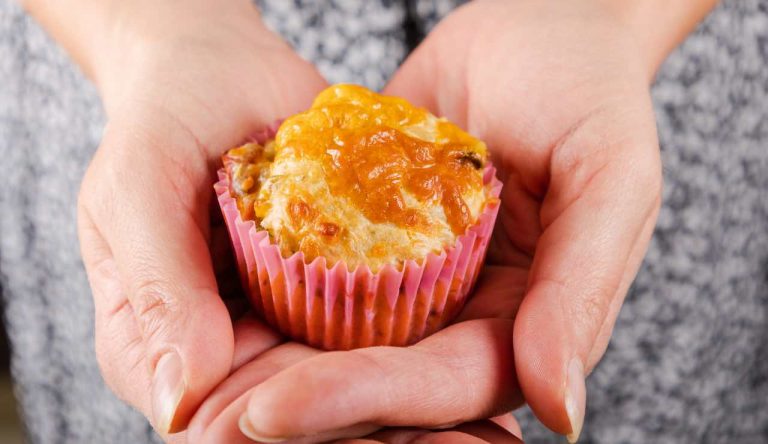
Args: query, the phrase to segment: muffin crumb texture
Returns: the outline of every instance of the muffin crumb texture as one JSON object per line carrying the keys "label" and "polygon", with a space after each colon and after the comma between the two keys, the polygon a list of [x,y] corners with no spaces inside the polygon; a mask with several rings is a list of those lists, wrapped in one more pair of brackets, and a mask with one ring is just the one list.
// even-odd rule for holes
{"label": "muffin crumb texture", "polygon": [[223,158],[230,181],[230,192],[236,200],[243,220],[254,220],[279,246],[284,257],[302,251],[307,262],[323,256],[329,266],[343,260],[351,270],[365,263],[375,272],[388,263],[398,267],[409,258],[419,262],[431,252],[438,253],[451,246],[477,219],[490,198],[482,177],[486,159],[486,145],[455,125],[399,98],[381,95],[355,85],[335,85],[320,93],[309,110],[286,119],[280,126],[274,138],[264,144],[250,143],[230,150]]}

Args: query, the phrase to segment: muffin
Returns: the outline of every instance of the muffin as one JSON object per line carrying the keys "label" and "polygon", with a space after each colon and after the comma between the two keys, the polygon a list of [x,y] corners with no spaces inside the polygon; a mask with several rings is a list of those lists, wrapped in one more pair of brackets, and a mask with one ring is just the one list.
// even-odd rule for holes
{"label": "muffin", "polygon": [[335,85],[321,92],[307,111],[285,119],[276,130],[271,128],[257,140],[230,150],[224,155],[216,190],[235,248],[241,276],[255,308],[272,326],[291,338],[325,349],[346,349],[375,345],[409,345],[445,326],[462,307],[479,273],[498,209],[500,185],[487,158],[486,145],[443,118],[438,118],[400,98],[381,95],[355,85]]}

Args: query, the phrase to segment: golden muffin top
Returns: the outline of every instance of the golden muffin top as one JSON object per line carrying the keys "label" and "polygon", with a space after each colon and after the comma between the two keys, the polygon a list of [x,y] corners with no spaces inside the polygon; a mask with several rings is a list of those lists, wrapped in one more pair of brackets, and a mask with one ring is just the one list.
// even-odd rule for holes
{"label": "golden muffin top", "polygon": [[286,256],[301,250],[308,261],[320,256],[325,257],[329,265],[343,259],[350,269],[366,263],[374,271],[388,263],[397,265],[408,259],[421,260],[430,252],[439,252],[455,243],[455,239],[473,224],[487,201],[487,193],[482,180],[486,156],[486,145],[453,124],[399,98],[381,95],[355,85],[335,85],[319,94],[309,110],[286,119],[279,128],[273,141],[260,145],[252,143],[231,150],[223,157],[242,219],[251,219],[268,231]]}

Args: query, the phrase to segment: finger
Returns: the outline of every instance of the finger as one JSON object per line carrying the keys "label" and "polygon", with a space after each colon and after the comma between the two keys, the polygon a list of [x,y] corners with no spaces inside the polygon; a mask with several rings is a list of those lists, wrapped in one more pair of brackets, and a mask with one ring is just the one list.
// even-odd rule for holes
{"label": "finger", "polygon": [[519,423],[511,412],[491,419],[491,421],[500,426],[514,435],[518,438],[522,440],[522,431]]}
{"label": "finger", "polygon": [[[221,225],[211,226],[210,245],[210,253],[212,258],[217,258],[214,262],[214,271],[221,296],[226,301],[247,301],[241,285],[238,273],[238,269],[231,246],[231,241],[226,227]],[[217,209],[219,213],[222,211]]]}
{"label": "finger", "polygon": [[366,436],[365,439],[369,439],[378,442],[386,444],[409,444],[413,442],[418,438],[430,432],[428,429],[408,428],[385,428]]}
{"label": "finger", "polygon": [[247,340],[249,334],[241,331],[251,329],[251,324],[240,324],[235,327],[235,335],[243,340],[236,343],[236,355],[253,354],[253,358],[236,370],[210,394],[198,410],[191,422],[188,431],[190,442],[229,442],[236,437],[242,439],[243,435],[238,430],[237,423],[249,400],[244,394],[273,375],[294,364],[317,355],[319,351],[310,347],[295,343],[286,343],[270,349],[258,350],[264,345],[259,338],[251,342]]}
{"label": "finger", "polygon": [[281,343],[283,340],[279,334],[255,317],[252,311],[237,320],[233,326],[235,346],[234,356],[231,371],[234,372],[243,365],[253,360],[258,356]]}
{"label": "finger", "polygon": [[[449,431],[447,432],[442,432],[428,433],[421,436],[412,441],[413,444],[442,444],[446,443],[467,444],[487,444],[491,442],[464,432],[454,431]],[[500,444],[509,442],[511,441],[494,441],[494,442],[499,442]]]}
{"label": "finger", "polygon": [[528,274],[528,270],[512,267],[484,266],[473,295],[466,304],[456,321],[460,322],[473,319],[485,319],[489,318],[514,319],[525,292]]}
{"label": "finger", "polygon": [[526,189],[522,181],[520,173],[513,171],[505,171],[504,164],[493,158],[497,169],[497,175],[503,184],[500,196],[500,203],[498,219],[489,245],[487,262],[492,264],[507,265],[529,268],[531,263],[537,240],[541,233],[539,214],[541,204],[540,197],[535,195]]}
{"label": "finger", "polygon": [[[381,428],[374,424],[359,424],[340,429],[327,431],[307,436],[294,438],[287,440],[282,440],[278,441],[288,444],[310,444],[332,442],[336,442],[340,440],[368,435],[372,432]],[[247,421],[241,414],[241,418],[238,424],[240,431],[253,442],[276,442],[267,440],[252,431]],[[220,441],[210,441],[210,444],[218,443]]]}
{"label": "finger", "polygon": [[181,432],[171,435],[163,435],[162,437],[163,441],[167,444],[187,444],[190,442],[187,437],[187,432]]}
{"label": "finger", "polygon": [[[151,405],[138,406],[150,417],[160,434],[181,430],[206,394],[227,375],[232,364],[233,342],[231,322],[226,308],[218,294],[207,244],[207,203],[210,195],[206,164],[193,137],[171,119],[158,112],[150,125],[145,121],[118,122],[106,131],[104,141],[83,184],[83,207],[103,235],[114,258],[122,287],[129,301],[146,349],[146,362],[152,375],[151,387],[142,387],[151,393]],[[174,154],[185,158],[182,163],[158,155],[158,150],[178,147]],[[86,268],[94,266],[86,257]],[[149,128],[164,128],[157,133]]]}
{"label": "finger", "polygon": [[379,347],[324,354],[298,364],[276,375],[255,388],[247,408],[247,418],[255,434],[270,439],[283,439],[345,428],[353,425],[374,423],[379,425],[428,427],[459,423],[508,411],[522,402],[518,389],[510,354],[512,321],[489,319],[464,322],[450,327],[410,348]]}
{"label": "finger", "polygon": [[[550,183],[541,212],[543,233],[538,243],[530,276],[529,290],[520,307],[514,331],[515,363],[526,400],[541,421],[553,430],[566,434],[575,441],[582,427],[586,397],[584,381],[589,356],[627,270],[633,277],[636,270],[630,262],[633,246],[642,239],[646,222],[654,216],[660,192],[660,168],[650,105],[644,102],[632,111],[593,116],[572,130],[560,145],[553,150]],[[627,141],[627,134],[634,135]]]}
{"label": "finger", "polygon": [[[233,443],[251,443],[255,441],[263,441],[242,421],[243,413],[247,408],[250,396],[256,386],[268,378],[297,363],[322,353],[310,347],[295,343],[286,343],[267,351],[250,361],[232,375],[209,396],[192,419],[188,431],[189,442],[216,444],[222,442]],[[298,438],[288,441],[292,444],[306,444],[367,435],[380,427],[370,424],[362,424],[309,436]]]}
{"label": "finger", "polygon": [[426,88],[422,85],[414,84],[414,80],[419,82],[428,78],[438,82],[440,77],[434,75],[435,67],[427,61],[432,59],[427,55],[432,50],[425,42],[417,47],[405,60],[382,90],[383,94],[407,98],[413,105],[424,107],[432,111],[438,110],[437,101],[434,91],[438,88]]}
{"label": "finger", "polygon": [[630,287],[639,269],[644,258],[647,247],[653,233],[659,210],[658,206],[645,223],[638,239],[634,245],[623,276],[619,286],[615,295],[611,300],[605,319],[599,330],[598,334],[586,361],[586,368],[591,369],[600,359],[606,351],[619,311]]}
{"label": "finger", "polygon": [[145,388],[150,378],[149,370],[145,362],[146,348],[124,291],[121,286],[116,264],[105,242],[88,217],[82,214],[78,218],[79,235],[83,251],[84,260],[91,265],[88,270],[88,278],[94,297],[95,321],[95,350],[98,364],[108,386],[124,400],[133,405],[148,405],[149,397]]}
{"label": "finger", "polygon": [[496,441],[488,441],[472,434],[471,432],[467,432],[455,430],[437,431],[432,431],[424,429],[411,429],[395,428],[380,431],[370,435],[364,439],[356,440],[340,441],[343,443],[372,442],[388,444],[411,444],[438,443],[442,444],[447,443],[466,443],[470,444],[481,443],[498,443],[502,444],[510,442],[516,444],[520,442],[518,440],[508,441],[509,434],[502,436],[502,440]]}
{"label": "finger", "polygon": [[517,444],[523,442],[518,437],[502,426],[492,421],[475,421],[456,426],[453,430],[468,434],[481,439],[488,443],[511,444]]}
{"label": "finger", "polygon": [[[384,94],[405,97],[413,104],[424,107],[434,112],[440,111],[438,117],[444,117],[462,127],[467,129],[467,89],[463,86],[468,84],[465,78],[468,69],[451,69],[441,70],[441,64],[445,59],[439,49],[434,43],[434,39],[427,39],[415,49],[396,72],[383,90]],[[443,32],[444,45],[453,49],[450,55],[466,54],[471,40],[464,38],[462,32],[452,23],[452,17],[448,15],[432,33],[440,32],[441,29],[453,29],[455,32]],[[430,82],[428,88],[424,81]]]}
{"label": "finger", "polygon": [[380,444],[384,441],[379,441],[371,439],[341,439],[343,440],[338,440],[334,443],[337,444]]}
{"label": "finger", "polygon": [[420,439],[429,439],[435,442],[454,442],[447,439],[454,437],[465,440],[467,436],[462,436],[454,432],[480,439],[484,442],[493,443],[503,443],[518,444],[522,442],[518,436],[514,436],[510,431],[491,420],[482,420],[463,424],[445,430],[432,430],[413,428],[391,428],[383,429],[358,440],[350,440],[340,441],[340,443],[349,444],[360,442],[378,442],[388,444],[408,444],[416,442]]}

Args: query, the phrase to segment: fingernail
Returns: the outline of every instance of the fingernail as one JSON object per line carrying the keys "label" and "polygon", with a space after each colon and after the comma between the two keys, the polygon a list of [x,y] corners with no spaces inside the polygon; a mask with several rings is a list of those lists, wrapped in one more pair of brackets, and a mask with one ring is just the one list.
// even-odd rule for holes
{"label": "fingernail", "polygon": [[287,440],[287,438],[265,437],[261,435],[254,429],[252,424],[250,420],[247,415],[247,411],[240,416],[238,423],[239,428],[242,433],[248,438],[258,442],[267,443],[274,443],[281,442]]}
{"label": "fingernail", "polygon": [[566,435],[568,442],[572,444],[577,442],[583,426],[586,398],[585,376],[584,375],[583,365],[578,358],[573,358],[569,364],[565,396],[565,408],[571,427],[571,432]]}
{"label": "fingernail", "polygon": [[161,434],[177,432],[178,424],[174,424],[177,409],[186,390],[186,382],[183,375],[182,363],[179,355],[175,351],[171,351],[162,356],[159,360],[154,371],[152,390],[153,413],[155,420],[155,426]]}

